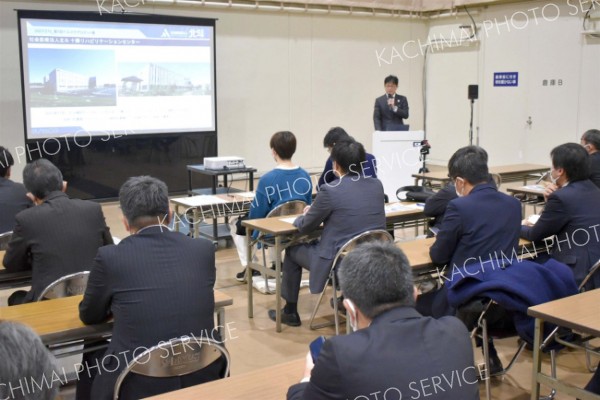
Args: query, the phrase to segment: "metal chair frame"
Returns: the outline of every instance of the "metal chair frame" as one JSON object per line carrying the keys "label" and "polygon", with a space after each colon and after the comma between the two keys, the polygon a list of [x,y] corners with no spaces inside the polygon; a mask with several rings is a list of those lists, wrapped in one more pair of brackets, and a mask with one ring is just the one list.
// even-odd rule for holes
{"label": "metal chair frame", "polygon": [[197,372],[205,368],[223,356],[226,362],[223,378],[229,376],[230,362],[230,357],[226,348],[220,343],[210,338],[190,336],[186,336],[167,342],[163,342],[147,350],[135,357],[119,375],[116,381],[113,396],[114,400],[118,400],[121,387],[127,375],[131,373],[158,378],[183,376]]}
{"label": "metal chair frame", "polygon": [[[394,240],[392,236],[385,230],[371,230],[360,234],[350,239],[339,249],[334,258],[330,271],[329,276],[319,296],[317,303],[314,308],[310,319],[310,329],[314,330],[328,326],[335,325],[336,335],[339,335],[339,313],[337,301],[338,293],[336,271],[336,267],[343,257],[357,246],[362,243],[374,241],[384,241],[393,242]],[[333,295],[334,321],[332,324],[331,322],[315,325],[314,320],[326,291],[330,281],[333,288]]]}
{"label": "metal chair frame", "polygon": [[[52,299],[66,297],[83,294],[85,291],[90,272],[91,271],[83,271],[64,276],[49,284],[42,292],[36,300],[37,301],[41,301],[45,299]],[[77,286],[73,286],[74,283],[78,284]]]}
{"label": "metal chair frame", "polygon": [[[290,200],[277,206],[270,211],[265,218],[277,217],[301,214],[307,205],[306,202],[299,200]],[[261,234],[255,241],[262,243],[261,250],[262,248],[263,264],[266,271],[267,267],[267,263],[266,250],[269,246],[274,247],[274,241],[268,239],[270,238],[265,234]],[[265,282],[265,289],[266,293],[272,293],[268,287],[268,280],[269,276],[264,272],[263,275]]]}
{"label": "metal chair frame", "polygon": [[8,248],[8,244],[12,238],[13,234],[13,231],[7,231],[9,232],[0,233],[0,250],[5,250]]}

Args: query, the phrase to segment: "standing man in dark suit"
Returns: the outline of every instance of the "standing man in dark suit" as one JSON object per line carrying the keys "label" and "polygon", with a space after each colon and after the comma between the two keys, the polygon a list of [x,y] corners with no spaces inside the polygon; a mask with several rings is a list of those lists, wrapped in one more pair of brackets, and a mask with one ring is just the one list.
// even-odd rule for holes
{"label": "standing man in dark suit", "polygon": [[414,308],[415,289],[413,285],[411,268],[405,255],[392,243],[367,243],[358,247],[344,258],[338,272],[347,315],[356,332],[346,335],[332,337],[325,342],[313,368],[313,359],[308,355],[304,379],[290,388],[287,395],[288,399],[332,400],[355,399],[414,399],[475,400],[479,399],[477,371],[473,364],[473,352],[470,337],[463,323],[454,317],[444,317],[437,319],[422,316]]}
{"label": "standing man in dark suit", "polygon": [[[554,235],[554,244],[550,253],[553,258],[571,267],[577,284],[581,283],[590,269],[600,258],[600,242],[598,238],[598,228],[600,224],[600,190],[588,179],[590,170],[588,155],[583,147],[575,143],[567,143],[554,148],[551,153],[552,164],[551,173],[552,184],[547,187],[545,195],[547,200],[543,211],[534,225],[524,219],[521,229],[521,237],[533,241],[540,241]],[[596,273],[592,281],[588,283],[588,288],[600,288],[600,276]]]}
{"label": "standing man in dark suit", "polygon": [[31,194],[36,206],[25,210],[16,215],[16,224],[3,263],[7,271],[17,271],[32,270],[32,287],[29,292],[21,291],[14,292],[8,299],[8,305],[20,304],[37,300],[42,291],[52,282],[66,275],[90,269],[96,253],[99,247],[113,242],[100,205],[90,201],[69,198],[63,191],[67,187],[59,169],[46,159],[39,159],[27,165],[23,172],[24,185]]}
{"label": "standing man in dark suit", "polygon": [[0,145],[0,234],[6,232],[12,231],[15,224],[15,215],[21,211],[32,206],[33,206],[32,200],[27,197],[27,191],[23,185],[10,180],[11,172],[11,168],[14,164],[14,159],[8,150]]}
{"label": "standing man in dark suit", "polygon": [[409,118],[409,107],[406,97],[395,93],[398,86],[398,78],[393,75],[388,75],[384,81],[384,85],[386,94],[380,97],[375,100],[373,119],[374,119],[374,126],[376,131],[391,131],[402,130],[404,123],[403,119]]}
{"label": "standing man in dark suit", "polygon": [[[99,250],[90,275],[86,292],[79,308],[81,320],[87,324],[100,323],[112,317],[114,321],[112,339],[101,360],[99,369],[93,383],[91,397],[78,385],[77,398],[111,399],[117,377],[134,355],[138,355],[145,349],[185,335],[211,336],[220,341],[218,333],[214,328],[214,316],[215,250],[212,243],[205,239],[192,239],[178,232],[171,232],[167,226],[171,217],[167,187],[162,181],[148,176],[129,178],[120,189],[119,199],[124,218],[125,228],[132,234],[117,245],[104,247]],[[220,358],[205,370],[185,377],[155,379],[133,374],[123,382],[120,399],[137,399],[220,378],[223,363]],[[90,366],[97,364],[87,361]]]}
{"label": "standing man in dark suit", "polygon": [[[447,274],[451,275],[455,268],[460,268],[468,264],[481,263],[491,259],[515,258],[516,262],[521,216],[521,205],[518,200],[497,190],[495,183],[490,182],[487,162],[488,158],[486,151],[478,146],[467,146],[456,151],[448,163],[449,176],[453,181],[458,198],[450,201],[435,242],[430,249],[430,255],[433,263],[447,266]],[[438,316],[452,311],[448,305],[445,285],[432,302],[432,316]],[[499,373],[503,368],[494,346],[490,340],[490,374]],[[493,310],[500,320],[504,313],[503,309]]]}
{"label": "standing man in dark suit", "polygon": [[[306,208],[303,216],[298,217],[294,223],[302,235],[318,229],[322,222],[324,227],[318,244],[305,244],[289,247],[286,251],[282,272],[282,297],[287,301],[281,319],[284,324],[298,327],[301,323],[297,309],[297,305],[303,267],[310,270],[309,284],[311,293],[320,293],[323,289],[328,277],[335,254],[351,238],[366,231],[376,229],[385,229],[386,223],[384,207],[384,193],[382,184],[378,179],[364,176],[361,172],[361,162],[365,161],[365,150],[361,144],[353,140],[344,140],[337,143],[332,150],[333,167],[339,177],[334,183],[322,186],[315,199],[312,206]],[[269,316],[273,321],[276,317],[276,310],[269,310]]]}
{"label": "standing man in dark suit", "polygon": [[589,155],[590,165],[590,179],[596,186],[600,188],[600,130],[592,129],[585,132],[581,138],[581,145],[585,148]]}

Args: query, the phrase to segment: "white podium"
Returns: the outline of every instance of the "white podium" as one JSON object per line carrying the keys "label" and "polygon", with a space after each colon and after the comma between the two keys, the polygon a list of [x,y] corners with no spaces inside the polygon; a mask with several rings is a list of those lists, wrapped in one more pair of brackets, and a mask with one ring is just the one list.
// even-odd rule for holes
{"label": "white podium", "polygon": [[424,138],[424,131],[375,131],[373,135],[373,141],[372,150],[377,162],[377,176],[383,184],[384,190],[388,196],[390,201],[397,201],[396,190],[403,186],[414,185],[414,180],[411,175],[417,173],[423,164],[419,159],[420,154],[421,142]]}

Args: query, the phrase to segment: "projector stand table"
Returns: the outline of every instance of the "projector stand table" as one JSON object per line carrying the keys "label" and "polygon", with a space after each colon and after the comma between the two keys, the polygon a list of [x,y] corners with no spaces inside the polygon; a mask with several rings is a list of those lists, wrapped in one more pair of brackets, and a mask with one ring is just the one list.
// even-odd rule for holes
{"label": "projector stand table", "polygon": [[[242,191],[234,188],[228,188],[228,174],[243,173],[247,175],[248,183],[248,191],[254,191],[254,173],[258,170],[249,167],[245,168],[216,170],[206,169],[203,164],[198,164],[194,165],[187,165],[188,177],[188,196],[207,194],[228,194]],[[218,218],[213,218],[212,229],[212,234],[202,233],[216,241],[220,238],[227,238],[230,236],[227,228],[228,218],[225,216],[225,224],[218,224]],[[206,188],[194,189],[192,185],[192,174],[195,173],[212,177],[212,188]],[[218,187],[219,176],[223,176],[223,187]],[[219,232],[219,226],[223,227],[222,232]],[[190,227],[190,232],[192,231],[192,227]]]}

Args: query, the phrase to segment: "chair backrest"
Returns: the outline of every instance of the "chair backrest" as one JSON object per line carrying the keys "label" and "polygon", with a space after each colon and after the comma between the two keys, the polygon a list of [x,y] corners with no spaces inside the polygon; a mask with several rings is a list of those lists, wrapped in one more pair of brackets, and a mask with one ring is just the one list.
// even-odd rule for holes
{"label": "chair backrest", "polygon": [[307,205],[304,201],[298,200],[293,200],[280,204],[274,208],[268,213],[267,218],[272,217],[276,217],[290,215],[301,214]]}
{"label": "chair backrest", "polygon": [[332,268],[338,264],[338,261],[360,244],[377,241],[378,242],[393,242],[394,238],[385,230],[370,230],[362,233],[352,238],[345,243],[338,251],[333,261]]}
{"label": "chair backrest", "polygon": [[584,279],[583,279],[578,288],[579,292],[583,292],[586,291],[585,286],[587,283],[592,277],[600,268],[600,258],[590,269],[588,273]]}
{"label": "chair backrest", "polygon": [[5,250],[8,248],[8,244],[12,238],[13,232],[11,231],[7,231],[9,232],[0,233],[0,250]]}
{"label": "chair backrest", "polygon": [[182,376],[197,372],[208,366],[223,356],[226,363],[222,378],[227,377],[229,373],[230,360],[229,353],[223,345],[212,339],[204,337],[185,336],[168,342],[162,342],[158,345],[148,349],[134,358],[120,374],[117,379],[114,390],[113,399],[118,399],[121,386],[129,372],[149,377],[161,378]]}
{"label": "chair backrest", "polygon": [[502,179],[501,175],[500,175],[496,173],[492,173],[491,175],[492,179],[496,185],[497,188],[501,188],[500,187],[502,183]]}
{"label": "chair backrest", "polygon": [[73,296],[83,294],[85,293],[90,272],[86,271],[80,272],[61,277],[50,284],[44,289],[36,301],[43,301],[41,300],[60,298]]}

